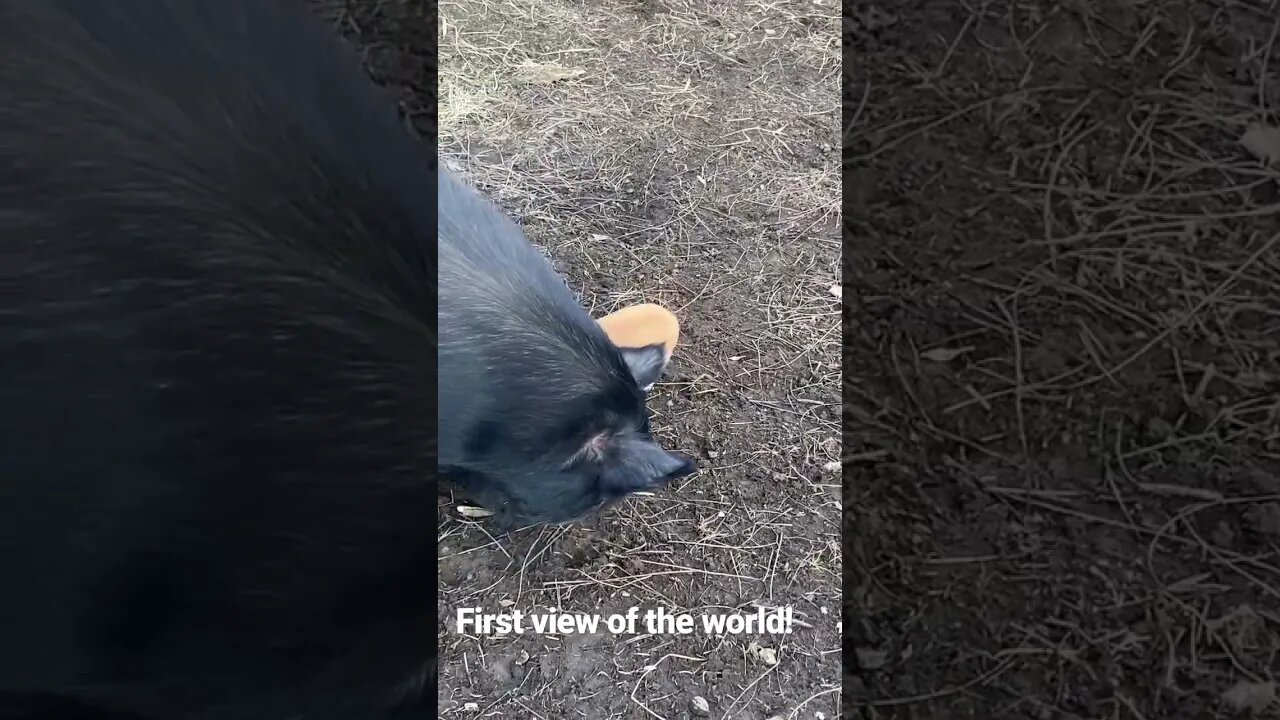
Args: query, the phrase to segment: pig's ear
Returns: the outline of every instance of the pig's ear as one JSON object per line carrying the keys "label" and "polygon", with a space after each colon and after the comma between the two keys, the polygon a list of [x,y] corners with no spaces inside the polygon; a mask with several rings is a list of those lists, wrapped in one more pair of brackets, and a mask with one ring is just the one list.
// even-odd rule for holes
{"label": "pig's ear", "polygon": [[636,348],[620,348],[623,357],[634,379],[643,391],[648,392],[662,375],[667,363],[667,357],[664,346],[660,344],[653,344]]}

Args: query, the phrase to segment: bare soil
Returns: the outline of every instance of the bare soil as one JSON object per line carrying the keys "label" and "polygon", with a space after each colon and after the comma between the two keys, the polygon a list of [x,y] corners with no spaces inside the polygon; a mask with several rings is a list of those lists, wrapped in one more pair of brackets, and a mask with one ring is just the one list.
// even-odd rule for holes
{"label": "bare soil", "polygon": [[[408,119],[427,137],[429,38],[440,41],[439,157],[506,208],[549,255],[596,316],[636,302],[658,302],[678,313],[683,335],[667,377],[653,392],[654,428],[668,446],[695,455],[702,470],[668,492],[633,499],[585,523],[495,536],[484,522],[460,518],[452,501],[440,506],[440,717],[587,718],[834,718],[839,716],[840,505],[839,290],[838,81],[836,0],[807,0],[785,3],[654,0],[464,0],[439,4],[439,27],[414,2],[317,3],[367,55],[373,76],[396,92]],[[455,633],[455,611],[467,606],[499,611],[623,614],[631,605],[697,615],[791,606],[800,622],[792,633],[712,636],[704,634],[487,635]]]}
{"label": "bare soil", "polygon": [[1222,0],[909,2],[853,2],[846,17],[845,182],[847,209],[846,422],[845,593],[846,711],[864,718],[1078,718],[1191,719],[1279,716],[1275,683],[1280,672],[1280,235],[1280,173],[1261,158],[1280,143],[1249,127],[1280,125],[1280,51],[1275,46],[1280,17],[1276,3]]}

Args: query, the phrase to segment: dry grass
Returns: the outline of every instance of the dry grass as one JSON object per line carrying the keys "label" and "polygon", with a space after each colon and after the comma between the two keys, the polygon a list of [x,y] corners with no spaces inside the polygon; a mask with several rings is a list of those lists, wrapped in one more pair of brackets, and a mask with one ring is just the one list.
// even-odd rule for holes
{"label": "dry grass", "polygon": [[[1249,3],[1187,1],[1133,11],[1087,2],[1068,12],[1029,2],[976,5],[933,28],[914,55],[924,69],[946,65],[925,88],[889,72],[869,72],[849,103],[855,117],[853,164],[868,172],[911,173],[927,158],[941,161],[936,175],[907,175],[893,200],[914,208],[909,220],[883,202],[868,204],[858,221],[883,233],[883,253],[863,253],[857,310],[868,322],[850,335],[861,368],[852,413],[860,434],[850,541],[855,574],[849,611],[861,620],[852,640],[867,661],[854,671],[850,701],[869,717],[1077,717],[1184,718],[1274,716],[1280,646],[1280,307],[1280,174],[1240,144],[1250,124],[1276,125],[1275,15]],[[926,240],[942,216],[951,230],[947,242]],[[1085,66],[1100,68],[1108,83],[1081,82]]]}
{"label": "dry grass", "polygon": [[[715,718],[837,717],[839,569],[839,352],[838,305],[829,288],[838,281],[837,91],[839,74],[836,4],[831,0],[795,2],[507,2],[468,0],[440,4],[441,157],[506,207],[563,270],[596,316],[644,300],[675,309],[685,328],[672,375],[654,391],[655,428],[667,444],[697,456],[703,470],[672,491],[631,500],[588,527],[541,528],[490,538],[484,525],[450,519],[441,528],[442,626],[458,605],[612,613],[637,604],[693,614],[792,605],[805,625],[784,636],[462,637],[442,627],[441,703],[443,716],[500,713],[521,717],[688,717],[694,696],[705,698]],[[777,665],[761,662],[761,647],[777,652]]]}
{"label": "dry grass", "polygon": [[[469,2],[441,4],[440,63],[442,158],[467,165],[469,175],[515,209],[573,224],[558,235],[591,235],[583,225],[607,217],[621,233],[612,240],[662,240],[676,257],[696,232],[717,236],[773,231],[788,240],[813,233],[834,219],[839,206],[834,96],[838,75],[834,6],[820,25],[795,29],[800,2],[756,7],[734,3],[673,4],[646,23],[623,4],[602,3],[580,8],[559,4]],[[814,162],[797,168],[795,143],[813,135],[814,128],[828,140],[820,146],[798,149]],[[663,223],[624,201],[638,196],[668,208]],[[774,76],[784,72],[805,74],[805,84],[786,88]],[[770,25],[792,29],[765,34],[752,18],[770,12]],[[730,223],[708,233],[698,222]],[[747,208],[748,220],[735,211]]]}

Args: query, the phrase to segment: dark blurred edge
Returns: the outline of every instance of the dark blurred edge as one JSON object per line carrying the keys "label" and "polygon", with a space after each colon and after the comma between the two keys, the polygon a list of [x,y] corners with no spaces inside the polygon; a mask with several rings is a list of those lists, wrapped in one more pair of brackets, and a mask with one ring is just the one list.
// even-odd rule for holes
{"label": "dark blurred edge", "polygon": [[[367,72],[375,83],[392,92],[402,117],[410,130],[430,146],[430,158],[434,165],[437,146],[437,53],[438,9],[437,0],[301,0],[308,8],[333,25],[340,35],[360,52]],[[423,679],[425,683],[419,695],[423,700],[392,714],[395,718],[438,717],[438,646],[432,648],[432,662]],[[146,720],[146,718],[102,717],[96,720]],[[424,517],[434,524],[436,517],[433,507]],[[424,192],[434,193],[435,188],[423,188]],[[11,720],[1,712],[0,720]],[[437,618],[439,598],[437,593],[436,602]],[[68,716],[67,720],[79,720],[74,716]],[[429,368],[433,376],[437,369]]]}

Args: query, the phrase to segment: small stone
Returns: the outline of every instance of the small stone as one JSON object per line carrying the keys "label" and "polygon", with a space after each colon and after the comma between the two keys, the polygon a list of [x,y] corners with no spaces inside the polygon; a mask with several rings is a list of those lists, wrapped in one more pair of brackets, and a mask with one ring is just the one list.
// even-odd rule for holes
{"label": "small stone", "polygon": [[1248,127],[1240,139],[1240,143],[1254,156],[1267,165],[1273,165],[1280,161],[1280,128],[1254,124]]}
{"label": "small stone", "polygon": [[887,651],[865,648],[856,648],[856,655],[860,668],[866,670],[877,670],[883,667],[887,663],[888,655]]}
{"label": "small stone", "polygon": [[475,712],[479,710],[479,706],[478,703],[472,702],[468,702],[464,704],[464,710],[470,712]]}
{"label": "small stone", "polygon": [[1280,538],[1280,503],[1272,502],[1251,507],[1245,514],[1245,519],[1254,529],[1260,533]]}
{"label": "small stone", "polygon": [[1234,709],[1238,711],[1251,710],[1255,713],[1260,713],[1278,700],[1277,683],[1273,681],[1259,682],[1240,681],[1223,694],[1223,700]]}
{"label": "small stone", "polygon": [[1225,522],[1219,522],[1215,527],[1210,536],[1214,543],[1221,547],[1229,547],[1233,545],[1236,534],[1232,527]]}
{"label": "small stone", "polygon": [[702,715],[709,715],[710,711],[710,707],[708,702],[703,696],[694,696],[691,700],[691,706],[695,713]]}

